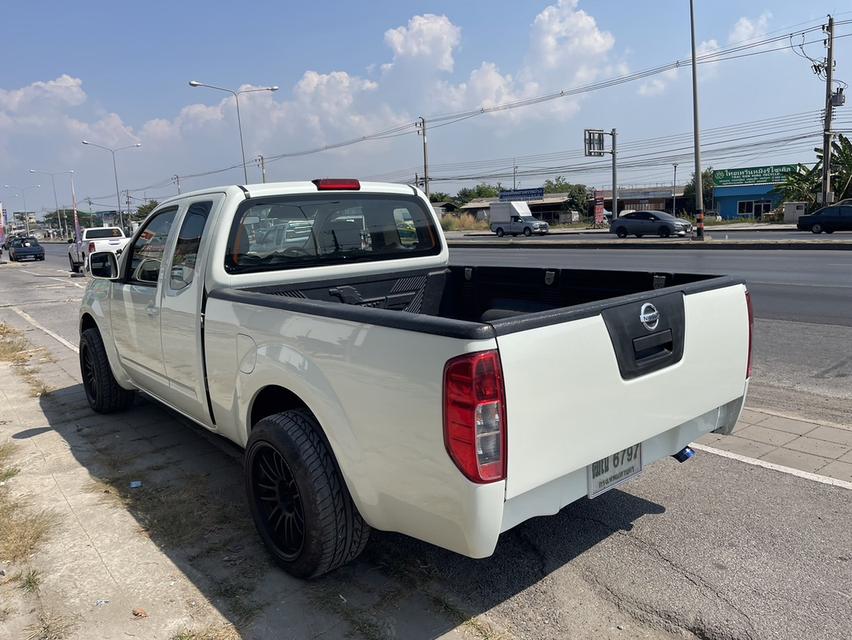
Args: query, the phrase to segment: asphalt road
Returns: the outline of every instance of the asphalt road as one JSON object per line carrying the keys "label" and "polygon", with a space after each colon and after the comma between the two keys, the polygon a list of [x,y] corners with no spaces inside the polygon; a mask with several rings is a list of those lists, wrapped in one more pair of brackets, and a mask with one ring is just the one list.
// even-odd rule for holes
{"label": "asphalt road", "polygon": [[450,251],[453,264],[569,267],[618,270],[644,270],[743,276],[752,292],[756,318],[755,333],[755,374],[750,391],[750,405],[843,424],[852,424],[852,257],[852,251],[816,251],[680,250],[663,252],[656,250],[482,249],[455,248]]}
{"label": "asphalt road", "polygon": [[[705,234],[716,240],[812,240],[816,239],[833,240],[852,240],[852,232],[836,232],[832,234],[815,235],[809,232],[795,231],[774,231],[730,230],[708,227]],[[610,242],[618,240],[613,234],[599,231],[561,233],[557,231],[546,235],[538,236],[532,236],[530,240],[550,242],[564,241],[568,240],[588,242]],[[494,241],[500,240],[494,234],[481,232],[470,232],[470,234],[457,234],[458,238],[468,241],[476,239]],[[657,241],[661,239],[657,236],[643,236],[642,240]],[[514,241],[524,241],[523,237],[517,236]],[[634,241],[638,239],[634,236],[629,236],[629,240]]]}
{"label": "asphalt road", "polygon": [[[556,639],[590,637],[605,639],[695,637],[705,639],[835,640],[846,637],[852,622],[849,605],[852,586],[852,503],[850,491],[700,452],[695,460],[681,465],[667,459],[647,469],[639,478],[596,499],[579,501],[554,516],[530,520],[504,535],[493,557],[476,562],[395,534],[375,533],[364,557],[340,575],[343,579],[383,590],[439,592],[466,614],[484,613],[506,631],[505,638]],[[52,252],[45,263],[0,265],[0,320],[31,328],[30,339],[59,353],[68,348],[28,325],[13,306],[76,345],[76,317],[84,280],[61,273],[62,255]],[[814,353],[805,368],[819,365],[828,377],[849,368],[829,371],[822,358],[849,356],[849,324],[823,325],[765,318],[758,320],[758,371],[773,367],[772,355],[785,355],[781,362],[798,372],[799,347],[776,349],[790,334],[773,335],[764,326],[817,327],[828,344],[824,353]],[[765,264],[766,251],[759,256],[695,256],[623,255],[603,256],[610,267],[719,269],[726,264],[764,278],[785,263],[784,256]],[[453,251],[453,261],[480,264],[520,260],[527,264],[588,264],[589,254],[509,251],[473,253]],[[824,258],[811,257],[815,265],[791,291],[806,287],[825,260],[835,260],[836,252]],[[209,473],[231,473],[239,483],[239,466],[218,466]],[[163,426],[164,433],[187,429],[177,420]],[[660,257],[694,262],[658,264]],[[426,631],[408,637],[430,639],[438,636]],[[181,455],[192,455],[192,446],[179,450]],[[75,364],[67,352],[61,361]]]}

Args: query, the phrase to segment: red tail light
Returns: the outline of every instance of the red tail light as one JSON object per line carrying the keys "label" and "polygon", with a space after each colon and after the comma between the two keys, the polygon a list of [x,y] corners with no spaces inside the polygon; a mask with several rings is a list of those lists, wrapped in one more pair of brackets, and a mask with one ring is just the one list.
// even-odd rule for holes
{"label": "red tail light", "polygon": [[88,246],[88,250],[89,254],[91,254],[95,252],[95,243],[93,242],[89,242]]}
{"label": "red tail light", "polygon": [[748,313],[749,332],[748,351],[748,356],[746,378],[752,378],[752,362],[753,340],[753,329],[754,321],[752,300],[750,292],[747,289],[745,293]]}
{"label": "red tail light", "polygon": [[447,361],[444,372],[444,436],[446,448],[452,460],[463,474],[473,482],[486,483],[506,479],[506,413],[505,392],[501,364],[498,352],[493,350],[469,354]]}
{"label": "red tail light", "polygon": [[356,179],[343,179],[326,178],[322,179],[316,179],[312,181],[316,186],[319,191],[328,190],[360,190],[360,182]]}

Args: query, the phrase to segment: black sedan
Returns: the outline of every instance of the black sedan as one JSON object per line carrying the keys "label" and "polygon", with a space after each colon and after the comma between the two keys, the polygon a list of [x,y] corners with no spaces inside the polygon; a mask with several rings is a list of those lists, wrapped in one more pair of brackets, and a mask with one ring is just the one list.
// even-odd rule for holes
{"label": "black sedan", "polygon": [[797,223],[797,229],[804,231],[810,231],[816,234],[824,232],[828,234],[838,231],[852,231],[852,200],[844,200],[836,204],[825,207],[809,215],[800,216]]}
{"label": "black sedan", "polygon": [[44,261],[45,257],[44,248],[40,245],[37,239],[33,237],[24,237],[22,238],[14,238],[11,243],[9,249],[9,257],[10,261],[19,261],[27,259],[38,260]]}

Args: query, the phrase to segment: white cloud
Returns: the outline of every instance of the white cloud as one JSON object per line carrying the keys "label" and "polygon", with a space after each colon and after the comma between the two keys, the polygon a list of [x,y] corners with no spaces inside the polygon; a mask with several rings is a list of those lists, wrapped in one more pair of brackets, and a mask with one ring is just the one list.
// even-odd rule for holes
{"label": "white cloud", "polygon": [[47,108],[58,107],[78,106],[86,101],[86,95],[82,88],[82,80],[64,74],[54,80],[46,81],[38,81],[20,89],[12,90],[0,90],[0,109],[7,112],[21,112],[25,110],[43,110]]}
{"label": "white cloud", "polygon": [[729,44],[734,44],[761,38],[762,36],[766,35],[772,15],[770,11],[765,11],[757,19],[751,19],[744,16],[739,18],[729,33],[728,40]]}
{"label": "white cloud", "polygon": [[531,58],[545,70],[564,69],[566,64],[570,67],[578,60],[593,60],[607,54],[612,48],[615,41],[613,36],[609,33],[598,29],[595,19],[584,11],[576,9],[579,0],[559,0],[557,4],[546,7],[534,20],[530,36],[531,44]]}
{"label": "white cloud", "polygon": [[417,58],[424,59],[432,63],[438,69],[444,71],[452,71],[454,66],[453,50],[459,45],[461,38],[461,29],[455,25],[444,15],[425,14],[412,17],[407,25],[387,30],[384,35],[385,42],[393,51],[395,60],[406,58]]}
{"label": "white cloud", "polygon": [[666,71],[639,84],[638,95],[649,97],[661,94],[665,91],[669,84],[677,80],[678,76],[678,68],[674,68]]}

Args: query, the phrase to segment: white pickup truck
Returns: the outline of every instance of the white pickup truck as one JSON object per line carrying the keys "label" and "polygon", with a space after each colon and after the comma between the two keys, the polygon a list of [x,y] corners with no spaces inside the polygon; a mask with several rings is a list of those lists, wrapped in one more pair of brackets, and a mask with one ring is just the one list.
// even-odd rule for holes
{"label": "white pickup truck", "polygon": [[70,268],[73,273],[79,273],[86,261],[86,257],[92,253],[108,251],[120,254],[129,240],[120,227],[96,227],[82,230],[79,244],[72,239],[68,239],[68,256]]}
{"label": "white pickup truck", "polygon": [[501,533],[530,518],[555,513],[577,499],[606,492],[664,456],[689,457],[688,444],[708,431],[729,433],[741,412],[751,373],[751,304],[745,285],[738,279],[694,274],[448,265],[448,248],[435,214],[421,191],[406,185],[324,179],[316,181],[224,187],[184,194],[162,203],[139,229],[120,258],[109,252],[90,255],[91,280],[83,298],[80,320],[80,360],[86,396],[95,412],[128,409],[136,389],[245,448],[244,471],[249,503],[260,536],[286,571],[304,577],[320,575],[355,557],[366,544],[369,528],[400,532],[471,557],[492,555]]}

